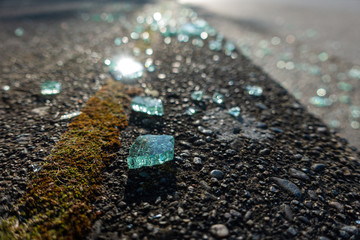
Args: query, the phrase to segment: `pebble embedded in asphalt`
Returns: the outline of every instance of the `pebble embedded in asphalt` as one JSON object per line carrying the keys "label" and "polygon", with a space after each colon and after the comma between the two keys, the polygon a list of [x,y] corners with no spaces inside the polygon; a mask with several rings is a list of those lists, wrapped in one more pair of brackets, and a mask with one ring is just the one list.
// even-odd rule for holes
{"label": "pebble embedded in asphalt", "polygon": [[223,224],[216,224],[211,226],[210,231],[215,237],[220,238],[224,238],[228,236],[229,235],[229,231],[227,227]]}
{"label": "pebble embedded in asphalt", "polygon": [[276,177],[275,177],[270,178],[274,181],[281,187],[285,190],[292,194],[294,196],[298,198],[301,198],[302,196],[301,190],[293,183],[291,181],[284,179],[283,179]]}
{"label": "pebble embedded in asphalt", "polygon": [[213,177],[219,180],[223,179],[224,175],[224,174],[221,170],[215,169],[216,170],[212,170],[210,173],[211,177]]}

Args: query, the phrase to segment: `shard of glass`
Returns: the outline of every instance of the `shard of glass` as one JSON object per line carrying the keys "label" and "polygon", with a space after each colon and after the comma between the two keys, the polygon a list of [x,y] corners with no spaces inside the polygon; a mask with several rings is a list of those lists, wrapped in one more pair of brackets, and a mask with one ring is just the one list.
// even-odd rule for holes
{"label": "shard of glass", "polygon": [[241,111],[240,107],[233,107],[229,109],[228,113],[233,116],[236,117],[240,116]]}
{"label": "shard of glass", "polygon": [[261,87],[257,86],[252,86],[248,85],[247,87],[246,85],[246,90],[247,90],[249,95],[254,96],[261,96],[263,92],[263,89]]}
{"label": "shard of glass", "polygon": [[52,95],[59,94],[61,90],[61,83],[54,81],[48,81],[41,84],[41,94],[44,95]]}
{"label": "shard of glass", "polygon": [[220,105],[221,104],[223,103],[224,99],[224,95],[223,95],[219,93],[214,93],[212,97],[213,102],[214,102]]}
{"label": "shard of glass", "polygon": [[174,137],[169,135],[144,135],[138,137],[133,144],[130,149],[129,155],[127,159],[128,167],[132,169],[140,168],[146,166],[152,166],[162,164],[168,161],[173,160],[174,156]]}
{"label": "shard of glass", "polygon": [[201,101],[203,99],[204,93],[203,91],[194,91],[193,93],[192,91],[191,98],[192,99],[195,101]]}
{"label": "shard of glass", "polygon": [[133,111],[138,112],[144,113],[150,115],[162,116],[164,113],[162,102],[160,99],[157,99],[149,97],[143,97],[137,96],[135,97],[134,97],[131,103],[131,107]]}

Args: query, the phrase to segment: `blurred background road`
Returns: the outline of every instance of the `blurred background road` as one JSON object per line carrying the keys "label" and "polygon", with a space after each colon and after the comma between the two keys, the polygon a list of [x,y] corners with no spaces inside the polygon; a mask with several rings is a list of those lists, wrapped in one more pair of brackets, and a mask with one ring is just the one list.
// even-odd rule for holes
{"label": "blurred background road", "polygon": [[354,0],[314,0],[271,0],[180,0],[178,1],[193,8],[212,25],[230,39],[251,59],[299,99],[302,104],[306,105],[311,112],[324,120],[327,124],[349,140],[352,146],[360,147],[360,93],[360,43],[360,1]]}

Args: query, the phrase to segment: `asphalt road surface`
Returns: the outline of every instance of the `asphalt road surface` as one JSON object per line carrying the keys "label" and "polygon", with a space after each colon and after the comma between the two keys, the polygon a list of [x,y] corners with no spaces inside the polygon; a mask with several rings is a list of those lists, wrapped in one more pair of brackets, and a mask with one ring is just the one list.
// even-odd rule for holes
{"label": "asphalt road surface", "polygon": [[[2,2],[0,25],[0,85],[0,239],[289,239],[358,239],[360,220],[360,171],[359,152],[320,120],[312,115],[286,89],[236,49],[231,52],[212,47],[228,41],[199,19],[196,12],[175,3],[167,4],[86,3],[36,4],[30,7],[32,1],[20,1],[29,4],[24,9]],[[173,159],[164,164],[130,170],[127,161],[130,148],[140,135],[171,135],[175,139]],[[280,60],[274,50],[293,46],[304,50],[304,62],[312,54],[294,41],[295,35],[285,38],[286,45],[282,36],[275,38],[271,32],[269,40],[242,42],[239,47],[248,57],[255,53],[255,63],[275,58],[291,72],[296,61],[288,55]],[[133,111],[129,105],[134,96],[148,96],[163,101],[164,116],[151,116]],[[47,81],[55,81],[63,87],[52,95],[47,95],[41,90]],[[327,78],[318,73],[314,65],[324,67],[317,62],[307,68],[314,79],[330,80],[333,72]],[[134,76],[125,82],[112,79],[123,74]],[[172,157],[172,150],[158,153],[168,161]],[[202,100],[192,97],[193,91],[204,91]],[[259,35],[242,34],[242,39],[256,40]],[[261,49],[252,49],[250,42],[261,43]],[[257,95],[248,89],[255,86],[263,92]],[[184,29],[193,31],[194,36],[185,36]],[[338,102],[332,97],[333,106],[347,103]],[[342,81],[359,81],[346,76]],[[81,116],[65,117],[79,111]],[[308,31],[306,36],[313,37],[315,31]],[[140,159],[154,157],[139,155]],[[317,93],[323,96],[325,88]],[[212,15],[211,21],[220,19]]]}
{"label": "asphalt road surface", "polygon": [[[263,0],[226,0],[222,1],[208,0],[178,0],[181,2],[197,9],[200,16],[207,20],[229,38],[238,45],[248,57],[272,76],[286,88],[309,109],[312,113],[321,118],[331,127],[337,130],[355,146],[360,147],[360,128],[359,124],[360,92],[360,49],[359,45],[360,35],[360,1],[348,0],[343,1],[331,0],[310,1],[280,0],[269,1]],[[331,106],[317,107],[310,103],[312,97],[321,95],[332,100]],[[358,74],[355,78],[351,72]]]}

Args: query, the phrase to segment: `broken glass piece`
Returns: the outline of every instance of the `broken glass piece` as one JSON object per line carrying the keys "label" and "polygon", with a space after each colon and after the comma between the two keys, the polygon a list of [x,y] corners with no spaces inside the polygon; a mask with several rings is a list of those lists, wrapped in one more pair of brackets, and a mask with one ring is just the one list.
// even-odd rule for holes
{"label": "broken glass piece", "polygon": [[229,112],[229,114],[235,117],[241,116],[240,115],[241,111],[240,107],[234,107],[230,108],[228,112]]}
{"label": "broken glass piece", "polygon": [[164,112],[162,102],[160,99],[157,99],[149,97],[141,97],[138,96],[134,97],[131,103],[131,107],[133,111],[138,112],[147,113],[145,114],[151,115],[162,116]]}
{"label": "broken glass piece", "polygon": [[228,41],[227,41],[224,46],[225,52],[225,53],[227,56],[231,55],[234,50],[235,50],[235,46],[232,42]]}
{"label": "broken glass piece", "polygon": [[333,128],[339,128],[341,124],[339,123],[341,122],[335,119],[332,119],[330,122],[330,127]]}
{"label": "broken glass piece", "polygon": [[339,102],[347,104],[350,104],[351,103],[351,99],[350,96],[346,95],[342,95],[338,97],[339,101]]}
{"label": "broken glass piece", "polygon": [[249,95],[254,96],[261,96],[263,92],[263,89],[262,88],[258,86],[254,86],[248,85],[247,87],[246,85],[246,90],[247,90]]}
{"label": "broken glass piece", "polygon": [[353,67],[353,68],[349,70],[348,75],[353,78],[360,79],[360,69]]}
{"label": "broken glass piece", "polygon": [[356,106],[355,107],[354,105],[350,107],[351,115],[352,117],[356,119],[356,118],[360,118],[360,108]]}
{"label": "broken glass piece", "polygon": [[3,91],[9,91],[10,90],[10,86],[8,85],[4,85],[2,88]]}
{"label": "broken glass piece", "polygon": [[128,167],[132,169],[140,168],[146,166],[152,166],[162,164],[168,161],[173,160],[174,156],[174,137],[169,135],[144,135],[138,137],[133,144],[130,149],[129,155],[127,159]]}
{"label": "broken glass piece", "polygon": [[145,50],[145,54],[148,55],[152,55],[153,53],[153,49],[152,48],[148,48]]}
{"label": "broken glass piece", "polygon": [[224,95],[223,95],[219,93],[214,93],[212,97],[213,102],[214,102],[220,105],[221,104],[223,103],[224,99]]}
{"label": "broken glass piece", "polygon": [[192,40],[192,44],[195,46],[202,47],[204,46],[204,43],[201,39],[197,38]]}
{"label": "broken glass piece", "polygon": [[325,96],[327,92],[326,89],[322,88],[319,88],[316,93],[317,93],[318,96],[323,97]]}
{"label": "broken glass piece", "polygon": [[111,60],[110,59],[106,59],[105,58],[104,63],[106,66],[110,66],[111,64]]}
{"label": "broken glass piece", "polygon": [[196,109],[191,107],[189,108],[185,111],[185,114],[191,116],[195,114],[196,113]]}
{"label": "broken glass piece", "polygon": [[188,42],[189,40],[189,36],[184,34],[179,34],[177,37],[178,41],[181,42]]}
{"label": "broken glass piece", "polygon": [[61,83],[54,81],[48,81],[41,84],[41,94],[44,95],[50,95],[59,94],[61,90]]}
{"label": "broken glass piece", "polygon": [[150,72],[154,72],[156,69],[155,65],[153,64],[153,60],[150,58],[146,60],[144,65],[147,71]]}
{"label": "broken glass piece", "polygon": [[318,55],[318,59],[323,62],[327,61],[329,57],[327,53],[325,52],[323,52]]}
{"label": "broken glass piece", "polygon": [[203,26],[199,24],[190,23],[186,23],[181,26],[181,31],[180,29],[181,34],[191,36],[200,36],[203,31],[205,26]]}
{"label": "broken glass piece", "polygon": [[122,43],[122,42],[121,38],[118,37],[114,39],[114,43],[116,46],[120,46]]}
{"label": "broken glass piece", "polygon": [[332,101],[331,99],[323,97],[313,96],[315,97],[310,98],[309,102],[313,105],[319,107],[326,107],[331,106],[333,102]]}
{"label": "broken glass piece", "polygon": [[357,121],[351,121],[351,122],[350,126],[354,129],[359,129],[360,127],[360,123]]}
{"label": "broken glass piece", "polygon": [[338,85],[338,88],[344,91],[347,91],[348,92],[352,90],[352,85],[348,83],[344,82],[338,82],[337,87]]}
{"label": "broken glass piece", "polygon": [[193,93],[192,91],[191,98],[195,101],[201,101],[203,99],[204,93],[203,91],[194,91]]}
{"label": "broken glass piece", "polygon": [[213,51],[221,51],[222,47],[222,42],[217,40],[213,40],[209,42],[209,49]]}
{"label": "broken glass piece", "polygon": [[79,111],[78,111],[71,113],[62,115],[60,118],[60,120],[65,120],[73,118],[80,115],[82,113]]}
{"label": "broken glass piece", "polygon": [[177,29],[174,27],[168,26],[164,28],[159,29],[161,30],[160,31],[165,38],[168,37],[176,36],[177,34]]}
{"label": "broken glass piece", "polygon": [[35,164],[31,164],[32,169],[34,173],[36,173],[41,170],[42,166],[38,164],[34,163]]}
{"label": "broken glass piece", "polygon": [[119,81],[122,80],[130,80],[139,78],[143,76],[143,72],[144,68],[142,64],[138,62],[131,58],[126,57],[118,60],[112,61],[112,63],[110,66],[110,72],[114,78],[114,79]]}
{"label": "broken glass piece", "polygon": [[24,35],[24,29],[20,27],[18,28],[16,28],[14,32],[17,37],[20,37]]}

